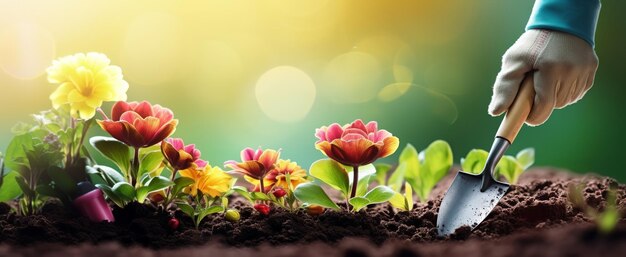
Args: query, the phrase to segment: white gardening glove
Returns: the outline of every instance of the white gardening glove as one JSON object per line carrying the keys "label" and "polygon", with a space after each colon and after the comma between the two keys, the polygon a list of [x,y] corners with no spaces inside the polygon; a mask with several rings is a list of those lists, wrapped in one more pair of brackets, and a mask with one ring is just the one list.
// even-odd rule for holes
{"label": "white gardening glove", "polygon": [[498,74],[493,89],[493,95],[488,110],[492,116],[497,116],[508,110],[515,98],[522,81],[528,72],[534,72],[534,87],[536,94],[532,108],[526,123],[532,126],[541,125],[548,119],[554,108],[560,109],[581,99],[592,86],[598,64],[598,59],[591,45],[582,39],[573,35],[557,31],[538,29],[533,29],[525,32],[520,37],[506,52],[503,56],[501,70]]}

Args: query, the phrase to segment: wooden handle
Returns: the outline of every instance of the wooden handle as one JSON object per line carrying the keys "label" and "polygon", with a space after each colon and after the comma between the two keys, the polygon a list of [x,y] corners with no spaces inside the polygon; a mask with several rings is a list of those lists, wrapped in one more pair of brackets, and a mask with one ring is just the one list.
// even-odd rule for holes
{"label": "wooden handle", "polygon": [[524,124],[529,114],[534,101],[535,93],[533,79],[533,73],[528,73],[522,82],[520,88],[516,97],[506,114],[500,125],[500,126],[496,134],[497,137],[501,137],[507,139],[511,144],[514,141],[523,124]]}

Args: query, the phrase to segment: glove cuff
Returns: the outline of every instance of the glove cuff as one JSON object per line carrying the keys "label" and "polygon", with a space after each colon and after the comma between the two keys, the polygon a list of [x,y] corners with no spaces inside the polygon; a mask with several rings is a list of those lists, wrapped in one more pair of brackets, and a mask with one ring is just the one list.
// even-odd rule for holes
{"label": "glove cuff", "polygon": [[536,0],[533,10],[525,30],[536,29],[548,29],[560,31],[572,34],[583,39],[593,47],[596,27],[599,15],[601,5],[599,0]]}

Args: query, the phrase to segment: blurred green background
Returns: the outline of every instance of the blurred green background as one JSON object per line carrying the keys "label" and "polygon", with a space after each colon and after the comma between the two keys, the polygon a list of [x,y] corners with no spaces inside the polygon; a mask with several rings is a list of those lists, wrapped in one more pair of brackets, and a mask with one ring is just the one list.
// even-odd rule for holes
{"label": "blurred green background", "polygon": [[[499,70],[501,56],[523,31],[533,4],[531,0],[431,1],[288,0],[258,1],[231,0],[193,1],[64,1],[0,1],[0,149],[4,149],[11,137],[10,129],[17,121],[29,121],[28,115],[51,107],[48,96],[55,88],[46,82],[45,69],[55,58],[79,52],[98,51],[110,56],[113,64],[121,66],[126,80],[130,83],[129,100],[147,100],[171,108],[180,122],[175,136],[184,138],[187,143],[196,143],[203,152],[203,158],[218,166],[226,160],[239,158],[239,151],[245,147],[283,148],[282,157],[298,161],[304,168],[323,155],[313,147],[315,128],[335,122],[346,123],[358,118],[379,121],[380,126],[400,137],[401,144],[411,143],[420,150],[436,139],[446,139],[452,146],[456,162],[472,148],[489,148],[501,118],[491,118],[486,112],[495,76]],[[624,76],[626,36],[624,16],[626,1],[605,0],[596,35],[596,48],[600,63],[594,86],[580,103],[555,112],[547,124],[534,128],[524,127],[510,152],[531,146],[536,148],[537,165],[561,167],[578,172],[595,172],[626,181],[626,172],[623,168],[626,123],[624,119],[626,89]],[[384,161],[395,162],[396,154]],[[93,134],[103,134],[97,127]]]}

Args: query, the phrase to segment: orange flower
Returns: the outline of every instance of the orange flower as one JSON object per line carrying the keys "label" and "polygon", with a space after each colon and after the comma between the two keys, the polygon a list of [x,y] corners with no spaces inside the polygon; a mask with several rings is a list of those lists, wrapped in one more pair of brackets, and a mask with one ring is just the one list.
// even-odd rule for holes
{"label": "orange flower", "polygon": [[212,167],[208,164],[202,169],[195,169],[196,165],[192,165],[192,168],[179,171],[180,175],[194,180],[193,184],[185,188],[183,191],[193,196],[197,195],[198,190],[202,192],[202,194],[214,197],[221,196],[229,190],[231,186],[233,178],[218,167]]}
{"label": "orange flower", "polygon": [[147,100],[140,103],[119,101],[112,108],[111,119],[97,121],[99,125],[112,136],[128,145],[136,148],[152,146],[162,141],[174,132],[178,123],[178,119],[173,119],[173,114],[171,110],[157,105],[151,105]]}
{"label": "orange flower", "polygon": [[315,136],[319,139],[316,143],[316,148],[321,151],[330,158],[345,165],[356,167],[372,163],[377,159],[391,155],[396,151],[399,145],[399,139],[385,130],[378,130],[377,126],[377,122],[373,121],[365,124],[359,119],[350,124],[343,125],[343,127],[336,123],[332,124],[328,127],[324,126],[316,130]]}
{"label": "orange flower", "polygon": [[[296,162],[292,162],[289,160],[283,160],[281,159],[275,164],[273,169],[268,172],[264,179],[265,192],[270,191],[273,187],[277,187],[289,190],[294,188],[301,183],[306,182],[306,171],[299,166]],[[248,176],[243,177],[249,182],[255,186],[253,191],[259,191],[259,180],[252,178]],[[289,181],[287,181],[287,174],[289,174]]]}

